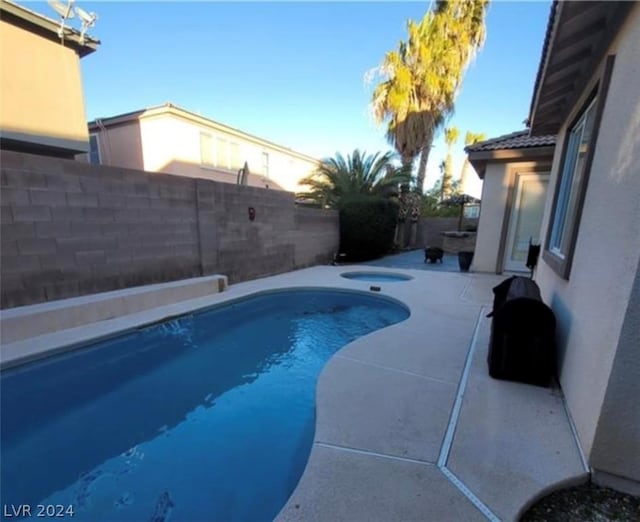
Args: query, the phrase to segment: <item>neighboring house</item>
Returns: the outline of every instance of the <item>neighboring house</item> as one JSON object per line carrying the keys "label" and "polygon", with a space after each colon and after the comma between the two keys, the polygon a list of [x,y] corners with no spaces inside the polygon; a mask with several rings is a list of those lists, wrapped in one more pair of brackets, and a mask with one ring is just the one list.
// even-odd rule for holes
{"label": "neighboring house", "polygon": [[512,271],[528,271],[525,265],[530,241],[539,245],[542,218],[555,142],[555,136],[529,137],[529,131],[525,130],[477,143],[466,148],[469,160],[483,182],[482,202],[472,269],[476,271],[501,273],[505,270]]}
{"label": "neighboring house", "polygon": [[[640,495],[640,2],[553,2],[542,57],[535,85],[530,117],[530,137],[557,135],[541,226],[542,253],[535,276],[546,302],[552,307],[557,320],[559,348],[558,374],[568,409],[575,424],[578,439],[597,482]],[[480,228],[486,213],[501,213],[507,207],[504,195],[491,202],[483,198]],[[481,235],[488,237],[497,231],[479,231],[478,248],[483,249]],[[491,176],[488,163],[485,181]]]}
{"label": "neighboring house", "polygon": [[294,192],[299,190],[298,181],[313,171],[319,163],[316,159],[211,120],[168,103],[163,105],[90,122],[91,148],[88,158],[90,162],[155,172],[160,172],[232,183],[238,182],[238,171],[247,162],[250,173],[248,185],[266,188],[281,189]]}
{"label": "neighboring house", "polygon": [[79,32],[66,26],[63,42],[59,36],[60,23],[26,8],[5,0],[0,0],[0,145],[2,149],[71,158],[79,152],[86,152],[89,148],[80,66],[80,59],[96,50],[100,42],[88,36],[82,40]]}

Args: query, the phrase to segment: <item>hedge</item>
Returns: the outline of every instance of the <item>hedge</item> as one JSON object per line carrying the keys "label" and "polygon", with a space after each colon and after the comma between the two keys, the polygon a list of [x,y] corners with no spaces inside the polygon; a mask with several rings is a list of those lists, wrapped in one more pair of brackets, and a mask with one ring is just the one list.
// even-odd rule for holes
{"label": "hedge", "polygon": [[340,252],[346,255],[348,261],[362,261],[377,258],[392,250],[398,214],[398,205],[393,201],[377,197],[369,196],[342,201],[339,208],[340,220]]}

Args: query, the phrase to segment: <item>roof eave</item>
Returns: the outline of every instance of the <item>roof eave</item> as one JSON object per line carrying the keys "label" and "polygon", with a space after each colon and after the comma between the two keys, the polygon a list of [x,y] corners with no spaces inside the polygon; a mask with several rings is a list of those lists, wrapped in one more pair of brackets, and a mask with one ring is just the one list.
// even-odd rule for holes
{"label": "roof eave", "polygon": [[[23,28],[50,40],[58,42],[60,41],[58,34],[60,23],[24,7],[5,0],[0,0],[0,10],[3,20]],[[77,30],[67,27],[64,40],[65,45],[72,48],[81,58],[96,51],[100,43],[100,41],[88,35],[84,36],[85,42],[81,42],[80,34]]]}
{"label": "roof eave", "polygon": [[554,153],[555,145],[549,145],[545,146],[516,148],[512,149],[485,150],[468,153],[468,159],[476,171],[480,179],[484,179],[487,164],[491,161],[498,162],[518,161],[522,162],[527,161],[539,161],[546,158],[551,159]]}
{"label": "roof eave", "polygon": [[529,119],[532,136],[558,133],[561,126],[601,62],[616,34],[634,6],[634,2],[615,1],[573,2],[560,2],[556,0],[552,7],[543,52],[536,79],[532,100]]}
{"label": "roof eave", "polygon": [[559,17],[559,13],[562,9],[562,3],[557,0],[553,0],[550,13],[541,57],[535,81],[533,95],[530,107],[528,122],[530,129],[530,133],[533,134],[533,121],[540,94],[540,86],[548,63],[549,51],[551,44],[555,35],[556,23]]}

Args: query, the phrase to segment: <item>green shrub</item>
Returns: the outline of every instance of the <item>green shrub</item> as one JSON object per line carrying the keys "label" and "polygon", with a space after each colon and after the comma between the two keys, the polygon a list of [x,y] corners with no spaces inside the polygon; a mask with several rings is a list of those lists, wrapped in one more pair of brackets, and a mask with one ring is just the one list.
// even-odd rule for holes
{"label": "green shrub", "polygon": [[421,207],[421,211],[420,213],[422,217],[457,217],[459,214],[459,208],[451,206],[442,206],[438,196],[427,194],[422,196]]}
{"label": "green shrub", "polygon": [[392,250],[398,213],[398,205],[393,201],[376,197],[361,197],[359,198],[350,198],[341,202],[339,210],[340,214],[340,252],[346,255],[348,261],[361,261],[377,258]]}

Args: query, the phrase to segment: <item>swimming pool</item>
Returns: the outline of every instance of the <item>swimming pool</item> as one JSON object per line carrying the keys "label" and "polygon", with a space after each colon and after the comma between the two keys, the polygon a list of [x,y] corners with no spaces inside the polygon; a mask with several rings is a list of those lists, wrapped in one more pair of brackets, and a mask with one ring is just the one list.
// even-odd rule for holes
{"label": "swimming pool", "polygon": [[413,279],[412,277],[404,274],[392,272],[346,272],[341,274],[341,277],[349,279],[371,282],[392,282],[407,281]]}
{"label": "swimming pool", "polygon": [[315,388],[318,375],[328,359],[345,344],[365,334],[404,320],[410,315],[406,308],[388,299],[357,292],[310,290],[290,290],[255,296],[222,307],[203,311],[105,340],[87,348],[3,372],[1,376],[1,504],[6,505],[70,505],[76,520],[171,520],[252,521],[271,520],[286,502],[304,470],[313,439],[315,420]]}

